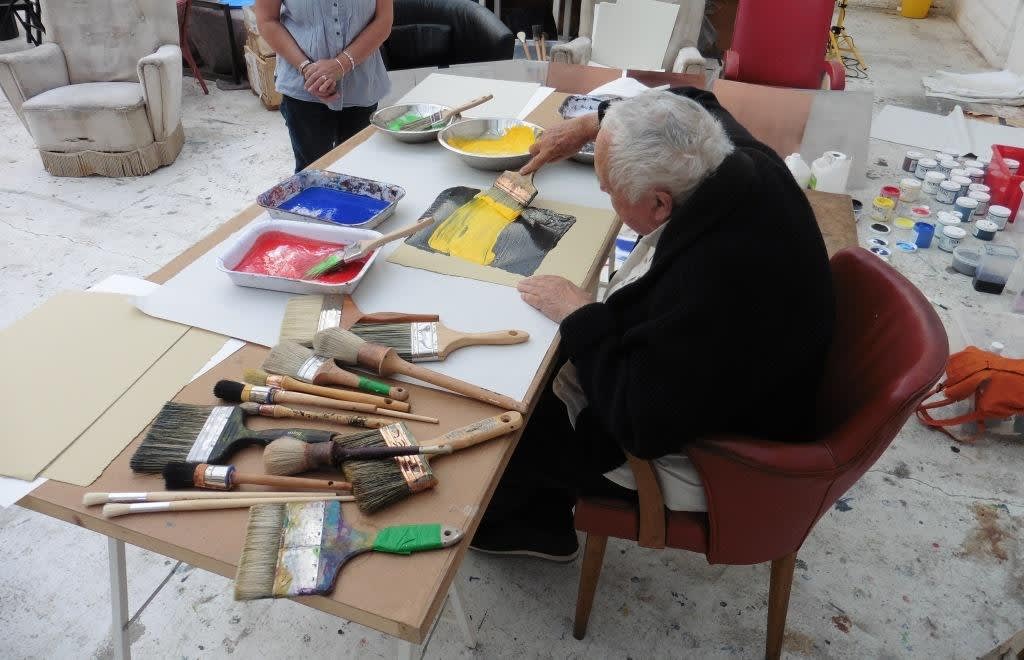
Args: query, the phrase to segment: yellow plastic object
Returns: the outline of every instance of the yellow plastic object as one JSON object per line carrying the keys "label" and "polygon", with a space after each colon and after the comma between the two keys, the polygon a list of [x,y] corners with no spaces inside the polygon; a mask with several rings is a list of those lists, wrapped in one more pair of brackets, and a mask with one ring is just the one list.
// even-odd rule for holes
{"label": "yellow plastic object", "polygon": [[929,11],[932,4],[932,0],[902,0],[902,5],[900,8],[901,15],[905,17],[919,19],[927,17]]}

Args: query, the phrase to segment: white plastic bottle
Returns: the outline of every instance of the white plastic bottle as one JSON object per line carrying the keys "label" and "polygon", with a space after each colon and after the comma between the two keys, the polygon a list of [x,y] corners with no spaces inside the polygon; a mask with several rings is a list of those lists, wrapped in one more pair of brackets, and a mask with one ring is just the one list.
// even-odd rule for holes
{"label": "white plastic bottle", "polygon": [[799,153],[792,153],[784,159],[784,161],[796,180],[798,184],[801,188],[807,188],[811,177],[811,170],[810,168]]}
{"label": "white plastic bottle", "polygon": [[809,188],[825,192],[840,193],[845,193],[848,178],[851,170],[852,159],[847,155],[837,151],[826,151],[822,156],[814,160],[811,165],[811,175],[809,183]]}

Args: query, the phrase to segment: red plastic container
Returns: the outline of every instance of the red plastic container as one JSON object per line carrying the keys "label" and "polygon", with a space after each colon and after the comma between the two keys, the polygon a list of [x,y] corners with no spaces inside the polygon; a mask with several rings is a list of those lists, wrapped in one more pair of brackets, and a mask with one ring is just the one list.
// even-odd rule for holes
{"label": "red plastic container", "polygon": [[991,189],[991,204],[1005,206],[1011,210],[1010,222],[1014,220],[1022,199],[1022,192],[1021,185],[1024,181],[1024,165],[1016,175],[1011,175],[1004,159],[1009,158],[1024,163],[1024,148],[1001,145],[993,145],[991,161],[986,176],[985,182]]}

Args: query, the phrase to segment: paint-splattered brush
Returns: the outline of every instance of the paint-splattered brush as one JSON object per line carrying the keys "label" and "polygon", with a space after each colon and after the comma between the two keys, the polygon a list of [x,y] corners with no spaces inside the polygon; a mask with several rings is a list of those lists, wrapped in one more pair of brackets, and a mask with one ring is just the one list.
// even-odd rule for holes
{"label": "paint-splattered brush", "polygon": [[524,404],[509,397],[411,363],[401,358],[393,348],[369,343],[351,332],[338,328],[322,330],[314,337],[314,349],[318,354],[332,357],[345,364],[361,366],[381,375],[403,374],[465,396],[492,404],[501,408],[525,412]]}
{"label": "paint-splattered brush", "polygon": [[515,171],[504,171],[497,179],[492,187],[478,195],[487,197],[514,213],[513,218],[519,215],[523,209],[529,206],[537,195],[538,191],[533,182],[534,173],[527,176],[522,175]]}
{"label": "paint-splattered brush", "polygon": [[171,462],[166,465],[162,471],[166,490],[179,490],[189,488],[197,488],[215,490],[233,490],[235,486],[244,484],[269,486],[282,489],[328,491],[351,491],[351,484],[342,481],[313,479],[262,474],[239,473],[233,465],[212,465],[203,463]]}
{"label": "paint-splattered brush", "polygon": [[312,346],[313,337],[321,330],[334,327],[344,327],[357,323],[389,323],[435,321],[439,319],[438,315],[395,312],[379,312],[367,314],[362,312],[350,297],[339,295],[325,295],[313,294],[292,297],[287,301],[280,331],[280,343],[293,342],[308,347]]}
{"label": "paint-splattered brush", "polygon": [[417,322],[413,323],[383,323],[355,324],[350,331],[368,342],[394,348],[400,357],[411,362],[436,361],[445,360],[451,352],[467,346],[482,345],[509,345],[523,343],[529,339],[529,334],[520,330],[507,330],[478,333],[465,333],[453,330],[439,322]]}
{"label": "paint-splattered brush", "polygon": [[254,506],[250,512],[244,547],[239,562],[235,582],[235,600],[244,600],[324,594],[331,592],[340,568],[352,557],[370,551],[407,555],[416,552],[452,546],[462,538],[462,530],[438,524],[404,525],[383,528],[375,532],[361,530],[348,526],[344,521],[340,504],[333,502],[292,503]]}
{"label": "paint-splattered brush", "polygon": [[281,504],[294,502],[309,503],[320,501],[352,501],[353,497],[348,495],[327,497],[312,495],[297,497],[293,496],[272,498],[257,497],[241,498],[201,499],[182,500],[161,502],[119,503],[105,504],[100,513],[105,519],[124,515],[144,513],[162,513],[182,511],[219,510],[225,509],[246,508],[258,504],[276,503]]}
{"label": "paint-splattered brush", "polygon": [[290,408],[279,404],[260,404],[252,402],[242,402],[239,407],[247,414],[273,418],[303,419],[328,422],[361,428],[375,429],[395,422],[391,419],[365,416],[361,414],[352,414],[311,411]]}
{"label": "paint-splattered brush", "polygon": [[354,242],[340,251],[332,253],[310,268],[305,274],[306,278],[315,279],[331,272],[347,263],[364,258],[383,245],[415,233],[433,223],[433,218],[428,216],[420,219],[417,223],[389,233],[374,239],[366,239]]}
{"label": "paint-splattered brush", "polygon": [[310,350],[300,345],[289,342],[283,342],[272,348],[263,365],[263,369],[270,373],[289,376],[308,383],[320,385],[337,385],[357,389],[401,401],[407,400],[409,393],[404,387],[392,387],[386,384],[348,372],[338,367],[330,358],[315,354]]}
{"label": "paint-splattered brush", "polygon": [[476,107],[493,99],[493,95],[488,94],[472,100],[457,107],[446,110],[440,110],[428,116],[420,118],[405,124],[396,129],[391,130],[408,131],[420,131],[430,129],[436,124],[444,122],[450,118],[456,116],[465,111]]}
{"label": "paint-splattered brush", "polygon": [[314,497],[332,497],[337,493],[331,492],[296,492],[274,491],[235,491],[231,492],[217,491],[206,492],[186,491],[155,491],[151,492],[89,492],[84,494],[82,502],[84,506],[92,506],[110,503],[130,503],[163,502],[206,499],[237,499],[297,497],[309,498]]}
{"label": "paint-splattered brush", "polygon": [[287,376],[271,374],[259,369],[247,369],[244,373],[244,380],[252,385],[273,387],[285,391],[296,392],[345,401],[367,403],[375,406],[404,412],[408,412],[411,407],[408,402],[398,401],[382,396],[330,387],[309,384]]}
{"label": "paint-splattered brush", "polygon": [[306,442],[323,442],[332,438],[333,432],[313,429],[272,429],[255,432],[244,425],[244,411],[234,406],[201,406],[168,401],[157,415],[141,444],[130,459],[130,468],[136,472],[159,473],[167,463],[174,461],[224,463],[229,456],[243,447],[255,444],[265,445],[277,437],[290,436]]}

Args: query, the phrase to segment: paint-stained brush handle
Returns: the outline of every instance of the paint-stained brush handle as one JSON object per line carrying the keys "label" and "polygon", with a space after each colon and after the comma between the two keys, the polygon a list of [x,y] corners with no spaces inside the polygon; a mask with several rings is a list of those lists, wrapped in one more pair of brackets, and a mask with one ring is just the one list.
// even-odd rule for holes
{"label": "paint-stained brush handle", "polygon": [[378,407],[406,412],[410,411],[410,404],[404,401],[398,401],[381,395],[339,389],[337,388],[305,383],[289,376],[268,375],[266,379],[267,385],[277,387],[287,391],[298,392],[345,401],[365,403]]}
{"label": "paint-stained brush handle", "polygon": [[372,417],[360,414],[349,414],[314,411],[290,408],[286,406],[273,404],[259,404],[247,402],[240,405],[246,413],[272,418],[280,418],[301,419],[328,422],[361,428],[379,428],[395,422],[381,417]]}
{"label": "paint-stained brush handle", "polygon": [[408,390],[399,386],[391,386],[385,383],[349,372],[334,365],[334,368],[317,375],[316,380],[319,385],[326,384],[352,388],[386,397],[399,401],[406,401],[409,396]]}
{"label": "paint-stained brush handle", "polygon": [[264,498],[298,497],[307,498],[316,496],[323,497],[334,497],[336,492],[316,492],[254,491],[215,492],[193,491],[155,491],[153,492],[89,492],[84,494],[82,502],[84,506],[93,506],[102,504],[115,503],[166,502],[172,501],[189,500]]}
{"label": "paint-stained brush handle", "polygon": [[149,502],[125,504],[115,503],[104,505],[101,514],[105,518],[111,518],[126,515],[144,513],[162,513],[186,511],[216,510],[238,508],[246,508],[258,504],[279,504],[295,502],[336,501],[354,501],[354,496],[335,496],[331,497],[256,497],[232,499],[228,498],[201,500],[187,500],[163,502]]}
{"label": "paint-stained brush handle", "polygon": [[353,252],[353,257],[346,251],[345,257],[346,261],[362,258],[374,250],[386,244],[411,235],[433,224],[434,220],[432,216],[426,216],[413,224],[371,240],[357,241],[358,252]]}
{"label": "paint-stained brush handle", "polygon": [[422,447],[424,453],[452,453],[510,433],[522,427],[523,417],[519,412],[509,411],[498,415],[494,416],[454,430],[431,440],[430,445]]}

